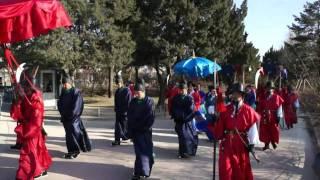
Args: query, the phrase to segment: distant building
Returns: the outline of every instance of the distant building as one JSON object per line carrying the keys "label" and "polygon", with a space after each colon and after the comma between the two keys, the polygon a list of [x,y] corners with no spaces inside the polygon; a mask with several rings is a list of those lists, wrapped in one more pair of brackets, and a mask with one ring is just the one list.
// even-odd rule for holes
{"label": "distant building", "polygon": [[[56,107],[57,101],[58,98],[62,88],[62,86],[60,82],[62,71],[57,69],[53,69],[49,70],[39,70],[39,71],[36,76],[36,85],[43,93],[44,103],[45,107]],[[11,95],[13,93],[8,91],[12,91],[11,84],[11,79],[7,69],[5,68],[1,68],[0,71],[0,86],[2,90],[6,95],[5,101],[9,101],[7,102],[10,103],[12,98],[9,98]]]}

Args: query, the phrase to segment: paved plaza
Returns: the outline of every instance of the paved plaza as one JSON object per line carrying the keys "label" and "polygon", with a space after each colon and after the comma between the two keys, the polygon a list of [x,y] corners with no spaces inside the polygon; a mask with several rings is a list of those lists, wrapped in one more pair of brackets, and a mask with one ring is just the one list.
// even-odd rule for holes
{"label": "paved plaza", "polygon": [[[102,109],[93,108],[85,110],[84,121],[89,135],[93,142],[94,151],[87,153],[81,153],[77,159],[67,160],[61,158],[66,151],[64,135],[64,130],[60,122],[58,114],[56,110],[46,110],[45,128],[48,134],[47,146],[53,158],[53,164],[46,179],[51,180],[78,180],[82,179],[91,180],[129,180],[132,174],[135,155],[134,154],[132,143],[128,142],[116,147],[112,147],[111,143],[113,136],[114,115],[111,109],[106,108]],[[281,141],[279,147],[276,151],[270,150],[265,152],[261,151],[262,144],[257,149],[256,155],[261,159],[261,163],[259,164],[252,160],[252,163],[255,179],[274,179],[293,180],[298,179],[317,180],[311,167],[314,158],[315,150],[310,136],[307,131],[304,119],[308,117],[301,113],[298,125],[291,130],[284,130],[281,134]],[[153,131],[154,151],[156,155],[155,164],[153,168],[151,179],[171,180],[206,180],[212,179],[213,159],[213,144],[207,141],[205,136],[201,135],[198,152],[196,157],[190,159],[184,160],[177,159],[177,150],[178,148],[177,137],[173,129],[174,124],[169,117],[158,113]],[[15,143],[15,136],[13,132],[16,124],[9,117],[8,113],[2,112],[0,123],[0,180],[11,180],[15,178],[15,172],[17,168],[19,155],[18,151],[9,150],[9,146]]]}

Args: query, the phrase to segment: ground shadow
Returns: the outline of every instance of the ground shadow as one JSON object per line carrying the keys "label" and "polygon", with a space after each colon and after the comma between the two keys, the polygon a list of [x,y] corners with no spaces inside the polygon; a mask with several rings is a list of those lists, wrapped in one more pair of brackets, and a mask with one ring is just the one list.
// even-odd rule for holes
{"label": "ground shadow", "polygon": [[[96,163],[78,162],[71,160],[69,161],[55,161],[52,165],[48,171],[48,175],[47,179],[50,179],[50,173],[59,174],[81,179],[100,180],[102,179],[107,180],[129,180],[132,176],[133,169],[122,165]],[[0,162],[6,162],[0,164],[0,172],[2,180],[9,180],[14,179],[15,175],[18,165],[17,159],[13,158],[5,157],[0,157]],[[150,180],[158,180],[154,178],[150,178]]]}

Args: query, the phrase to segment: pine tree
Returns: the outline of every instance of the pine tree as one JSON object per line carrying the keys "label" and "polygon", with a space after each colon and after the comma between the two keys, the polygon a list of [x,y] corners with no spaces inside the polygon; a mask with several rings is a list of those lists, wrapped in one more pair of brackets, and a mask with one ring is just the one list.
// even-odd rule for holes
{"label": "pine tree", "polygon": [[307,2],[304,8],[303,12],[301,12],[299,16],[294,16],[295,22],[289,27],[292,33],[291,41],[288,45],[292,45],[287,47],[296,55],[298,59],[302,60],[306,66],[308,70],[312,70],[313,72],[317,72],[318,76],[320,73],[320,57],[319,59],[320,51],[320,0],[318,0],[312,3]]}

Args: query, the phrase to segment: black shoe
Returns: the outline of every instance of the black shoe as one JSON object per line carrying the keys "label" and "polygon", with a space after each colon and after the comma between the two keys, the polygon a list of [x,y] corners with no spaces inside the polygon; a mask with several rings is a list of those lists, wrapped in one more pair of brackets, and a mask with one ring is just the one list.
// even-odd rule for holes
{"label": "black shoe", "polygon": [[35,177],[34,178],[34,179],[38,179],[39,178],[48,176],[48,175],[47,171],[42,172],[40,175],[39,175]]}
{"label": "black shoe", "polygon": [[138,176],[134,175],[131,180],[140,180],[140,176]]}
{"label": "black shoe", "polygon": [[10,149],[14,149],[19,150],[23,147],[22,146],[21,144],[17,144],[10,146]]}
{"label": "black shoe", "polygon": [[180,159],[185,159],[190,158],[190,156],[184,153],[185,154],[179,154],[178,157]]}
{"label": "black shoe", "polygon": [[130,180],[139,180],[146,179],[149,177],[147,176],[143,176],[133,175],[132,179]]}
{"label": "black shoe", "polygon": [[66,153],[64,156],[65,159],[73,159],[77,158],[80,153],[76,152],[78,153]]}
{"label": "black shoe", "polygon": [[78,151],[77,153],[73,153],[72,156],[73,158],[77,158],[80,153]]}
{"label": "black shoe", "polygon": [[72,155],[73,154],[67,153],[63,156],[63,158],[68,159],[74,159]]}
{"label": "black shoe", "polygon": [[126,141],[130,139],[124,136],[122,139],[121,137],[122,141]]}
{"label": "black shoe", "polygon": [[272,144],[274,151],[277,147],[276,143],[272,143]]}
{"label": "black shoe", "polygon": [[270,149],[269,144],[266,144],[263,148],[262,150],[264,151],[268,149]]}
{"label": "black shoe", "polygon": [[112,144],[112,146],[115,146],[120,145],[120,141],[113,141]]}

